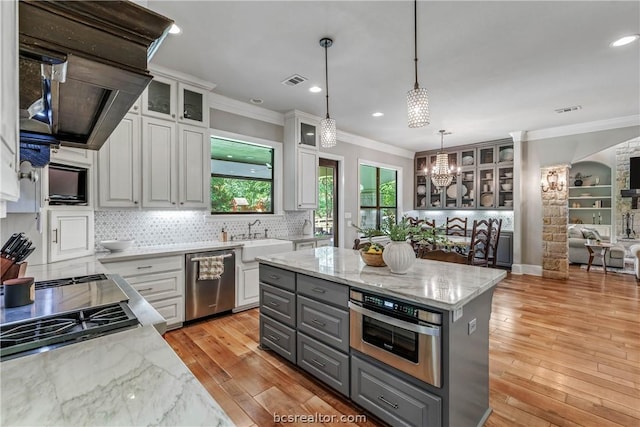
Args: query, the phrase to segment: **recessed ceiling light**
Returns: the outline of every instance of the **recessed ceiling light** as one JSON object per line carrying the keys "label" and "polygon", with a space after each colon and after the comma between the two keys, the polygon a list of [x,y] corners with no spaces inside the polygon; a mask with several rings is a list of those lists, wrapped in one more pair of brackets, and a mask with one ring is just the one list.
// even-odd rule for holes
{"label": "recessed ceiling light", "polygon": [[380,117],[384,116],[384,113],[380,112],[375,112],[371,115],[374,117]]}
{"label": "recessed ceiling light", "polygon": [[631,35],[625,36],[609,44],[613,47],[620,47],[631,43],[639,39],[640,35],[636,34]]}
{"label": "recessed ceiling light", "polygon": [[313,93],[317,93],[322,91],[322,88],[321,88],[317,86],[313,86],[309,88],[309,91]]}
{"label": "recessed ceiling light", "polygon": [[228,155],[225,157],[229,158],[233,158],[233,156],[232,155]]}
{"label": "recessed ceiling light", "polygon": [[173,23],[169,30],[169,33],[172,34],[180,34],[181,32],[181,28],[177,25],[174,23]]}
{"label": "recessed ceiling light", "polygon": [[254,98],[250,99],[250,102],[254,104],[258,104],[258,105],[263,103],[264,102],[263,99],[257,98]]}

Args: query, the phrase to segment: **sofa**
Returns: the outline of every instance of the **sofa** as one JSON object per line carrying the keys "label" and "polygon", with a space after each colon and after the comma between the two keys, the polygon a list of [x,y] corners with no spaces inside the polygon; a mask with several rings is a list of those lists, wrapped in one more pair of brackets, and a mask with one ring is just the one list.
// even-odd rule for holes
{"label": "sofa", "polygon": [[634,268],[636,276],[637,279],[640,280],[640,245],[631,245],[630,250],[631,254],[634,260]]}
{"label": "sofa", "polygon": [[[601,237],[597,231],[582,225],[570,225],[568,229],[569,262],[577,264],[587,264],[589,260],[589,252],[585,245],[589,238],[591,241],[598,240],[609,243],[609,237]],[[624,264],[625,248],[620,245],[615,245],[606,253],[606,263],[607,267],[612,267],[623,268]],[[596,255],[591,265],[602,265],[602,257]]]}

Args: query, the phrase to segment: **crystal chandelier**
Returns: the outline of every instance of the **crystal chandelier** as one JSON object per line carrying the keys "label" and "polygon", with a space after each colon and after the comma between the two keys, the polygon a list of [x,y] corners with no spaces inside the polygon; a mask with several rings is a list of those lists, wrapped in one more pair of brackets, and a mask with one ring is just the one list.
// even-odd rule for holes
{"label": "crystal chandelier", "polygon": [[[440,130],[441,138],[441,148],[436,157],[436,162],[430,173],[432,183],[436,186],[442,188],[449,186],[453,180],[453,179],[456,174],[455,170],[449,166],[448,158],[448,154],[444,152],[443,145],[444,135],[451,133],[444,130]],[[459,174],[459,167],[458,172]]]}
{"label": "crystal chandelier", "polygon": [[417,52],[417,0],[414,0],[414,56],[415,78],[414,89],[407,92],[408,124],[408,128],[416,128],[425,126],[430,123],[430,117],[427,90],[419,87],[418,80],[417,61],[418,63]]}
{"label": "crystal chandelier", "polygon": [[328,76],[328,72],[327,49],[332,46],[333,42],[331,38],[323,38],[320,40],[320,44],[325,50],[325,67],[326,89],[326,117],[320,121],[320,145],[324,148],[331,148],[336,146],[337,138],[336,121],[329,116],[329,97]]}

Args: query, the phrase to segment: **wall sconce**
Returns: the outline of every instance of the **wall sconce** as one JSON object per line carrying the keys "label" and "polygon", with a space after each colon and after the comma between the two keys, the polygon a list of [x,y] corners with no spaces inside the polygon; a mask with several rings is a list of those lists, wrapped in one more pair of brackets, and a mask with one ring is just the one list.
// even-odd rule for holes
{"label": "wall sconce", "polygon": [[559,180],[558,174],[554,169],[548,172],[546,179],[546,189],[545,187],[545,183],[541,181],[541,188],[543,192],[548,192],[549,190],[556,191],[562,191],[564,187],[564,182]]}

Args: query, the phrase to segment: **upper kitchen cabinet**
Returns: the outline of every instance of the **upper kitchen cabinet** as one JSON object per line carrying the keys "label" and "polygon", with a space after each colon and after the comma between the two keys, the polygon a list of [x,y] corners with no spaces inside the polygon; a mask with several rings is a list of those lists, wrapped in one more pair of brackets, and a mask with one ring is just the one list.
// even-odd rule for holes
{"label": "upper kitchen cabinet", "polygon": [[318,200],[317,186],[318,178],[318,163],[319,157],[317,139],[318,120],[312,116],[299,111],[292,111],[285,114],[284,155],[284,210],[308,210],[317,208]]}
{"label": "upper kitchen cabinet", "polygon": [[190,125],[209,128],[209,118],[208,93],[216,86],[212,83],[201,80],[157,66],[152,66],[151,71],[155,76],[142,95],[141,110],[144,115]]}
{"label": "upper kitchen cabinet", "polygon": [[99,197],[99,206],[104,207],[138,207],[140,203],[141,163],[141,146],[140,117],[129,113],[122,121],[98,153]]}
{"label": "upper kitchen cabinet", "polygon": [[20,190],[18,175],[19,164],[18,111],[18,25],[17,0],[0,1],[0,21],[2,29],[2,37],[0,41],[0,58],[2,65],[0,69],[0,180],[0,217],[6,216],[5,201],[18,201]]}
{"label": "upper kitchen cabinet", "polygon": [[180,124],[176,133],[176,124],[165,121],[143,118],[142,143],[142,206],[153,208],[209,208],[210,144],[204,129]]}
{"label": "upper kitchen cabinet", "polygon": [[55,262],[67,259],[71,259],[93,254],[94,250],[94,214],[93,210],[87,209],[77,209],[75,210],[49,210],[49,262]]}

